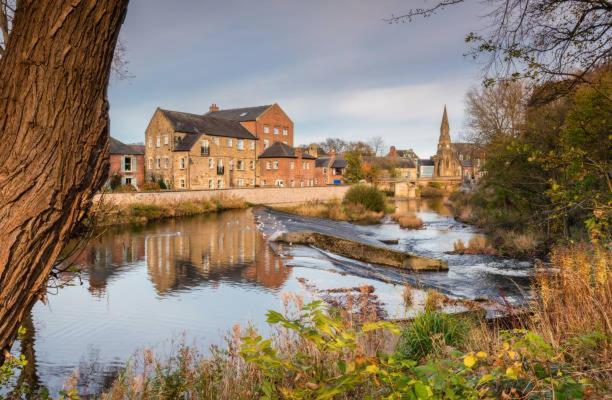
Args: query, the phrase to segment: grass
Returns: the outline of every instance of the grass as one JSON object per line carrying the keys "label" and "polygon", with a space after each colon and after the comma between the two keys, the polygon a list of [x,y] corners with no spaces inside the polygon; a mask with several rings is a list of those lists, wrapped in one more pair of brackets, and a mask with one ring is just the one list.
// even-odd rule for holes
{"label": "grass", "polygon": [[423,227],[423,222],[418,216],[410,214],[411,215],[405,215],[393,214],[392,219],[398,223],[401,228],[412,229],[419,229]]}
{"label": "grass", "polygon": [[292,206],[276,206],[274,209],[293,214],[310,217],[324,218],[341,221],[353,222],[363,224],[377,224],[382,218],[385,213],[366,210],[362,205],[356,204],[345,204],[336,199],[328,202],[312,201]]}
{"label": "grass", "polygon": [[239,197],[219,196],[205,200],[176,202],[178,203],[165,205],[137,203],[124,206],[117,206],[101,204],[92,215],[95,227],[129,224],[145,224],[151,221],[168,218],[190,216],[232,209],[239,209],[246,208],[247,204]]}
{"label": "grass", "polygon": [[467,246],[461,239],[459,239],[453,243],[454,250],[453,253],[458,254],[477,254],[498,255],[498,251],[491,245],[485,236],[480,235],[476,235],[469,239]]}

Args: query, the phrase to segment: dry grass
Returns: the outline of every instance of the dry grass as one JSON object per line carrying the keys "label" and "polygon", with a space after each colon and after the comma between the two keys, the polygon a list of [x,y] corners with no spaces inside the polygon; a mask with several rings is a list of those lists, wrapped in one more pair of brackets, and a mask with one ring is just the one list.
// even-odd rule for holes
{"label": "dry grass", "polygon": [[433,289],[428,289],[426,295],[425,303],[424,304],[424,308],[426,312],[432,312],[438,310],[443,307],[446,300],[446,296],[437,291]]}
{"label": "dry grass", "polygon": [[452,251],[456,254],[481,254],[496,255],[499,253],[491,245],[488,240],[484,236],[480,235],[476,235],[469,240],[467,245],[460,239],[453,243],[454,251]]}
{"label": "dry grass", "polygon": [[402,215],[394,214],[391,218],[398,223],[401,228],[412,229],[419,229],[423,227],[423,222],[418,216],[411,214],[406,215]]}
{"label": "dry grass", "polygon": [[366,210],[365,207],[359,204],[344,204],[338,200],[332,200],[327,202],[317,201],[310,201],[298,205],[288,206],[280,206],[274,207],[274,209],[285,212],[302,216],[331,219],[338,221],[344,221],[368,224],[374,224],[379,222],[384,215],[384,212],[377,212]]}
{"label": "dry grass", "polygon": [[404,285],[404,290],[403,288],[402,296],[404,307],[405,309],[409,309],[413,304],[413,300],[412,295],[413,297],[413,291],[411,286],[409,285]]}

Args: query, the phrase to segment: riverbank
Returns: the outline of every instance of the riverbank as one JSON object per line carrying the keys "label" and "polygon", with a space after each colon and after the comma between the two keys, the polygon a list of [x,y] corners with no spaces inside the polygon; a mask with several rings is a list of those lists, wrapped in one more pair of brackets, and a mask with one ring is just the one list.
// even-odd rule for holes
{"label": "riverbank", "polygon": [[[459,192],[455,192],[448,198],[447,205],[453,209],[454,218],[459,221],[475,226],[483,230],[489,238],[490,244],[498,254],[503,256],[524,259],[545,258],[550,250],[550,244],[545,242],[538,233],[528,230],[520,230],[509,228],[510,224],[504,225],[493,223],[479,207],[479,206],[472,201],[468,193]],[[459,251],[479,251],[478,245],[471,248],[469,246]],[[492,250],[487,247],[487,251]]]}
{"label": "riverbank", "polygon": [[143,225],[149,222],[159,220],[178,217],[184,217],[219,212],[227,210],[240,209],[248,208],[249,204],[239,197],[219,195],[208,199],[176,202],[172,204],[136,203],[124,205],[108,204],[99,201],[91,216],[92,226],[96,229],[120,225]]}

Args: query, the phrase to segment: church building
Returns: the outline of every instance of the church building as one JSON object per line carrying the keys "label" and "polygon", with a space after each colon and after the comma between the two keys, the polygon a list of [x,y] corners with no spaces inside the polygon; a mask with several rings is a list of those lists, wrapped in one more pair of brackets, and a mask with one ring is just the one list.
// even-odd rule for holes
{"label": "church building", "polygon": [[450,136],[450,131],[446,107],[445,105],[443,114],[438,145],[436,154],[433,158],[434,166],[434,177],[452,180],[461,180],[462,176],[462,168],[461,163],[456,154],[453,147]]}

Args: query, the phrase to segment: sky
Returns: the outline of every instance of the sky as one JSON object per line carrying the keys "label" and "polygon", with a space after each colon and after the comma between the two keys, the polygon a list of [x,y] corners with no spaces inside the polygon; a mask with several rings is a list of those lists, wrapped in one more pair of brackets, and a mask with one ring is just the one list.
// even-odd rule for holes
{"label": "sky", "polygon": [[128,70],[132,77],[127,80],[112,79],[109,89],[111,135],[126,143],[143,142],[145,129],[156,107],[194,113],[205,113],[213,102],[223,109],[278,103],[294,122],[295,145],[321,141],[328,137],[366,141],[375,136],[382,136],[386,146],[394,145],[399,149],[413,148],[423,159],[435,153],[443,107],[447,104],[452,140],[459,140],[464,130],[464,99],[466,91],[481,81],[481,66],[463,55],[469,50],[463,39],[467,33],[483,28],[482,4],[474,0],[446,10],[433,17],[400,24],[388,24],[383,19],[411,8],[431,4],[434,0],[175,0],[132,0],[120,35],[127,47]]}

